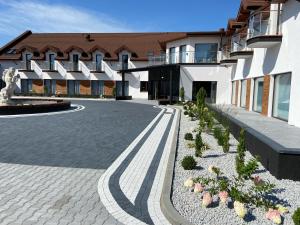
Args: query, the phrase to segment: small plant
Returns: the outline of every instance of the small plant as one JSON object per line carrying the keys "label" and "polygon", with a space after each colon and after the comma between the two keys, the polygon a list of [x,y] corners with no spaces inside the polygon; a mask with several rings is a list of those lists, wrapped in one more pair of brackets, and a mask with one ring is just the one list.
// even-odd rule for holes
{"label": "small plant", "polygon": [[224,153],[228,153],[229,152],[230,144],[229,145],[230,135],[229,128],[227,127],[223,133],[223,143],[222,148],[223,146],[223,151]]}
{"label": "small plant", "polygon": [[202,157],[205,145],[204,144],[201,136],[201,132],[198,132],[195,139],[195,156],[198,157]]}
{"label": "small plant", "polygon": [[294,213],[292,217],[293,221],[295,225],[300,225],[300,208],[297,208],[297,209]]}
{"label": "small plant", "polygon": [[195,143],[187,143],[187,147],[191,149],[194,148],[195,148]]}
{"label": "small plant", "polygon": [[186,170],[193,170],[196,166],[197,164],[193,156],[185,156],[181,162],[181,164],[185,171]]}
{"label": "small plant", "polygon": [[203,112],[203,108],[205,107],[205,99],[207,95],[205,90],[202,86],[197,93],[196,100],[197,98],[197,107],[200,113],[202,110]]}
{"label": "small plant", "polygon": [[215,127],[214,126],[213,134],[214,136],[217,140],[218,141],[218,145],[222,146],[223,144],[223,133],[221,127],[217,127],[219,126]]}
{"label": "small plant", "polygon": [[192,133],[186,133],[184,137],[185,140],[189,140],[192,141],[193,140],[193,136]]}
{"label": "small plant", "polygon": [[193,118],[195,116],[193,112],[189,111],[188,114],[190,118]]}
{"label": "small plant", "polygon": [[184,111],[184,115],[188,115],[189,114],[188,111]]}
{"label": "small plant", "polygon": [[179,93],[179,95],[182,103],[183,102],[185,101],[185,92],[184,87],[181,87]]}

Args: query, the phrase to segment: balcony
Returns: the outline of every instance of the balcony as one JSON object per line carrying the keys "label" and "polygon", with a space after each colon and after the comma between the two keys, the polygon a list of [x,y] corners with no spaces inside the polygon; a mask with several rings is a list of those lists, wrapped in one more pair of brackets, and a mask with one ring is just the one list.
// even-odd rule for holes
{"label": "balcony", "polygon": [[96,62],[84,62],[85,67],[87,67],[91,74],[92,73],[104,73],[103,65],[101,61],[101,63],[99,62],[100,63]]}
{"label": "balcony", "polygon": [[158,56],[149,56],[148,58],[148,62],[150,66],[168,64],[214,64],[218,63],[218,51],[194,52],[196,51],[186,51],[184,52],[179,52],[164,54],[162,54]]}
{"label": "balcony", "polygon": [[282,42],[281,23],[281,16],[282,12],[280,9],[280,5],[275,5],[279,8],[275,10],[265,11],[260,11],[255,13],[251,15],[249,22],[249,33],[247,41],[247,46],[250,48],[269,48],[279,44]]}
{"label": "balcony", "polygon": [[67,72],[71,72],[80,73],[82,72],[80,67],[79,66],[79,62],[73,62],[65,61],[61,61],[61,64]]}
{"label": "balcony", "polygon": [[221,65],[224,66],[231,66],[237,64],[238,59],[237,61],[237,59],[232,59],[230,56],[230,49],[227,47],[223,48],[222,50],[220,62]]}
{"label": "balcony", "polygon": [[36,62],[43,72],[57,72],[56,65],[55,67],[55,62],[53,61],[36,61]]}
{"label": "balcony", "polygon": [[33,71],[31,65],[31,61],[29,60],[27,61],[21,61],[18,66],[19,67],[18,71],[23,72],[31,72]]}
{"label": "balcony", "polygon": [[247,34],[245,33],[239,33],[232,36],[231,45],[230,58],[233,59],[244,59],[251,58],[253,55],[253,51],[251,48],[247,47]]}

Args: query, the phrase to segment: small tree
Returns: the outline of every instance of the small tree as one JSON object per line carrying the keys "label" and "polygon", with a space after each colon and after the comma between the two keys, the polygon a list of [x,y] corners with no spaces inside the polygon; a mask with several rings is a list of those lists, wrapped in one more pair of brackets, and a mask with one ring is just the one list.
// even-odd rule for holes
{"label": "small tree", "polygon": [[223,151],[224,153],[228,153],[229,152],[230,144],[229,145],[230,135],[229,129],[227,126],[225,130],[223,133],[223,144],[222,148],[223,146]]}
{"label": "small tree", "polygon": [[197,107],[199,111],[200,114],[203,110],[205,106],[205,99],[207,95],[205,89],[202,87],[201,87],[198,92],[196,97],[197,101]]}
{"label": "small tree", "polygon": [[195,156],[198,157],[202,157],[203,153],[203,149],[204,145],[201,135],[201,131],[199,131],[196,136],[195,141]]}
{"label": "small tree", "polygon": [[185,100],[185,91],[183,86],[182,88],[181,86],[180,91],[179,93],[181,102],[184,102]]}

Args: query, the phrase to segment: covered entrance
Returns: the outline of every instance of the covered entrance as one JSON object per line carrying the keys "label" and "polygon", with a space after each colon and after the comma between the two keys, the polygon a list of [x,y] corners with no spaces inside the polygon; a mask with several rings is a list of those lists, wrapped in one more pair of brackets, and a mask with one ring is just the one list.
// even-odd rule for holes
{"label": "covered entrance", "polygon": [[206,97],[206,102],[211,103],[216,103],[217,84],[217,82],[215,81],[193,81],[192,99],[195,101],[196,99],[197,93],[202,86],[206,91],[207,96]]}

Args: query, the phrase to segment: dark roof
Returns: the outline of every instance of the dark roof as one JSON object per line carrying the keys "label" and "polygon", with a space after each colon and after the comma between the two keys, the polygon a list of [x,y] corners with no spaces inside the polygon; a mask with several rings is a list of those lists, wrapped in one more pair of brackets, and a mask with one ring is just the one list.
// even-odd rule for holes
{"label": "dark roof", "polygon": [[[50,49],[60,53],[58,58],[63,59],[68,59],[68,52],[73,49],[78,49],[82,52],[86,52],[89,56],[91,50],[96,49],[105,50],[106,58],[113,60],[118,59],[118,53],[123,50],[130,51],[133,55],[133,60],[147,60],[149,52],[158,55],[161,51],[165,51],[165,43],[169,41],[181,39],[191,36],[205,36],[209,35],[220,36],[225,31],[221,30],[220,31],[210,32],[164,32],[142,33],[61,33],[31,33],[31,31],[27,31],[0,49],[0,59],[13,59],[20,58],[20,51],[25,49],[33,51],[34,50],[41,55],[34,58],[39,59],[43,59],[45,50]],[[6,52],[10,49],[16,49],[16,53],[7,55]]]}

